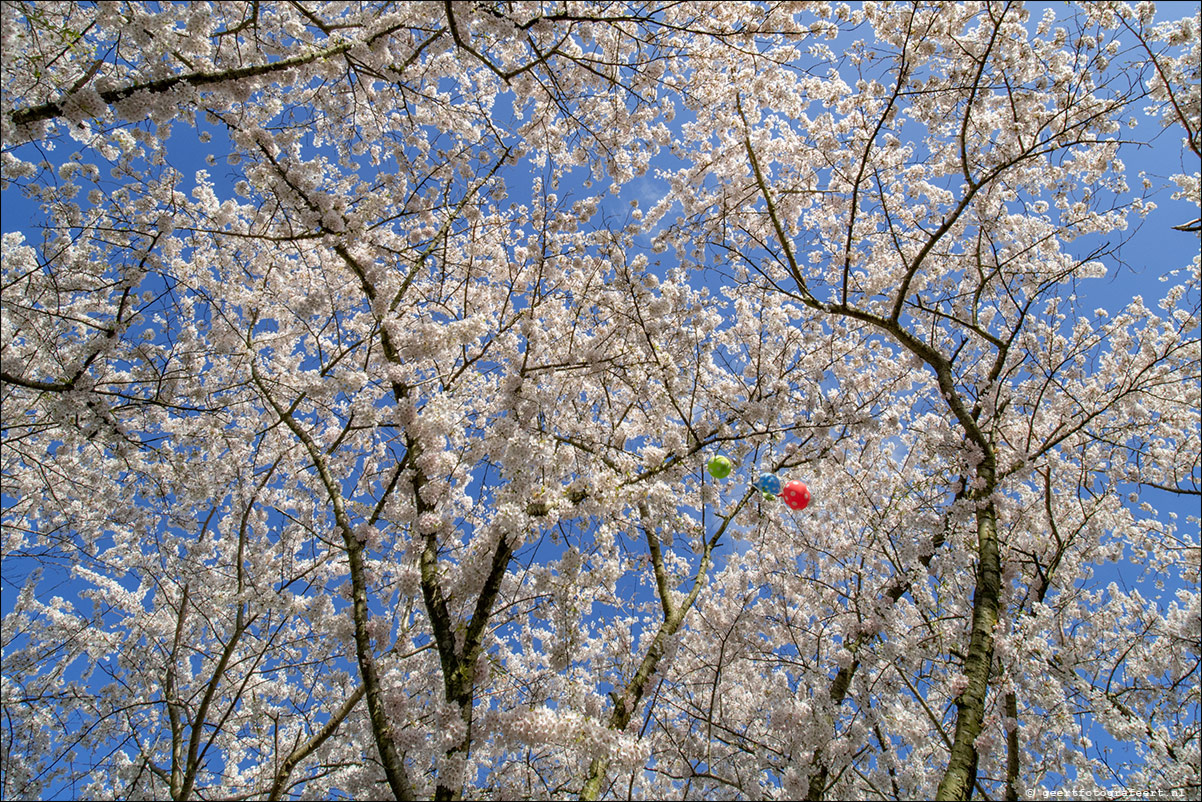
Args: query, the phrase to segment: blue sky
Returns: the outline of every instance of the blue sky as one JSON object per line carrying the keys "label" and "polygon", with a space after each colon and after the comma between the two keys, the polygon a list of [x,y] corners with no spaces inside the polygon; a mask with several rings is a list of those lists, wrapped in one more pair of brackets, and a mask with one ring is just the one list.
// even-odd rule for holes
{"label": "blue sky", "polygon": [[[1166,271],[1187,265],[1198,252],[1199,242],[1197,234],[1174,231],[1171,227],[1196,218],[1198,208],[1186,200],[1171,201],[1168,191],[1158,191],[1153,198],[1158,207],[1146,220],[1131,219],[1136,227],[1119,252],[1123,265],[1108,264],[1112,268],[1106,278],[1083,282],[1081,289],[1085,308],[1103,307],[1113,312],[1128,302],[1133,295],[1143,295],[1151,307],[1168,286],[1159,279]],[[1178,129],[1164,129],[1158,120],[1145,118],[1130,134],[1147,144],[1124,150],[1123,158],[1136,186],[1138,172],[1146,172],[1156,186],[1167,185],[1170,174],[1197,168],[1184,164]],[[232,187],[225,181],[224,135],[214,128],[212,141],[208,146],[196,141],[196,132],[178,125],[175,133],[181,147],[173,148],[174,166],[185,175],[184,189],[191,189],[194,172],[206,169],[224,193],[232,196]],[[4,232],[23,231],[27,241],[38,242],[41,238],[36,226],[41,216],[36,206],[11,187],[0,195],[0,226]],[[601,209],[620,220],[626,218],[633,201],[647,209],[667,188],[651,174],[628,183],[620,193],[603,201]],[[0,614],[8,613],[28,567],[6,561],[0,582]],[[1190,498],[1146,489],[1157,507],[1185,518],[1198,515],[1197,503]],[[65,576],[46,585],[46,594],[68,595],[75,587]],[[1162,15],[1178,15],[1198,6],[1193,3],[1165,4]],[[511,182],[510,197],[520,199],[523,177],[520,172],[506,178]],[[70,140],[60,149],[46,155],[56,161],[70,158]],[[1084,239],[1071,246],[1083,255],[1093,249],[1096,244]],[[1131,572],[1115,567],[1114,578],[1125,583],[1134,581]],[[207,162],[205,148],[212,148],[218,156],[214,165]],[[736,473],[729,481],[749,481],[753,476]],[[683,115],[674,123],[677,127],[688,118]],[[667,158],[657,166],[672,166]],[[742,466],[741,472],[755,471],[749,466]],[[1038,6],[1032,12],[1032,18],[1038,18]],[[1171,587],[1164,591],[1171,597]]]}

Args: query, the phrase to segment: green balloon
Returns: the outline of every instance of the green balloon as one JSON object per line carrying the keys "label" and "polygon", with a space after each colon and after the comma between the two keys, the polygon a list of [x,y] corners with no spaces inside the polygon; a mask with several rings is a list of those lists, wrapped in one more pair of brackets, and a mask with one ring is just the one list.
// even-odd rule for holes
{"label": "green balloon", "polygon": [[733,464],[727,457],[719,455],[711,459],[708,463],[707,468],[710,474],[715,478],[720,479],[729,476],[733,468]]}

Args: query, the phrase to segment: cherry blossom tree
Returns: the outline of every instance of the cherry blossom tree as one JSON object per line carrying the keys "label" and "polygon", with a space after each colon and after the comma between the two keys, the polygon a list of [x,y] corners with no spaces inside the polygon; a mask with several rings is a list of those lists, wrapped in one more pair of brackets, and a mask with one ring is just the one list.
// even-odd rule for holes
{"label": "cherry blossom tree", "polygon": [[[1199,530],[1167,507],[1199,496],[1199,262],[1165,266],[1166,281],[1117,309],[1092,309],[1086,296],[1108,271],[1160,269],[1121,250],[1129,224],[1164,225],[1165,237],[1193,237],[1155,214],[1154,183],[1135,187],[1120,159],[1139,144],[1128,121],[1150,112],[1182,147],[1173,193],[1198,205],[1200,20],[1141,5],[1094,3],[1042,15],[1013,3],[788,4],[219,2],[184,4],[4,3],[0,155],[6,199],[22,192],[36,220],[3,233],[2,337],[4,602],[0,792],[6,797],[463,798],[944,798],[1197,793],[1199,756]],[[816,502],[799,513],[749,485],[761,471],[806,480]],[[704,467],[719,452],[737,465],[733,477],[713,478]]]}

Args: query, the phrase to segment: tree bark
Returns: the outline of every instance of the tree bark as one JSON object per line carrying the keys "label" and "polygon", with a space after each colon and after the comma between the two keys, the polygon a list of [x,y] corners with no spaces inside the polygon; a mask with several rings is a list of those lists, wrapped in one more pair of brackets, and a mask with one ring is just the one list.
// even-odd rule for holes
{"label": "tree bark", "polygon": [[981,505],[977,513],[978,555],[970,643],[964,666],[964,672],[968,680],[967,687],[956,702],[957,712],[955,732],[949,762],[936,794],[936,800],[969,800],[976,780],[978,757],[975,742],[982,731],[994,650],[994,631],[999,619],[1001,580],[1000,552],[998,543],[996,506],[990,497],[994,482],[993,466],[988,461],[979,468],[978,476],[985,481],[985,487],[977,496]]}

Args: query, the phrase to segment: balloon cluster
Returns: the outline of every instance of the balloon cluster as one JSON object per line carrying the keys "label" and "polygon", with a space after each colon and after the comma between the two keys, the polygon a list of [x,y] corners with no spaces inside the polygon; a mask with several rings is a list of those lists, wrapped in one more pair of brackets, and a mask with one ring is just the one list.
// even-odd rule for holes
{"label": "balloon cluster", "polygon": [[[811,501],[811,494],[807,486],[801,481],[791,480],[783,484],[777,476],[771,473],[763,473],[756,480],[752,486],[760,491],[765,498],[782,497],[790,508],[802,511]],[[706,470],[716,479],[725,478],[731,474],[734,466],[730,459],[722,455],[718,455],[709,460]]]}

